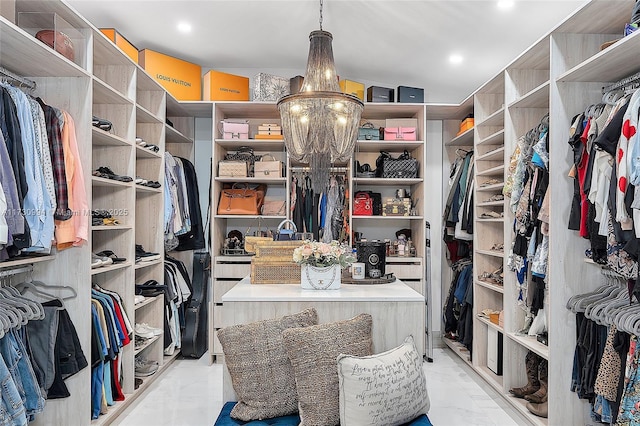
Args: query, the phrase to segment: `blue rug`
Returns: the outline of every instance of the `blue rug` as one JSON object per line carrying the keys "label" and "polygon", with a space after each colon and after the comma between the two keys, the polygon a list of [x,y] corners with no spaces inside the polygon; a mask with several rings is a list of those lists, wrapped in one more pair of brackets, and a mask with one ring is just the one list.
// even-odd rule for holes
{"label": "blue rug", "polygon": [[[260,420],[256,420],[248,422],[232,419],[230,415],[232,408],[235,406],[236,402],[227,402],[223,407],[214,425],[215,426],[236,426],[240,425],[255,426],[297,426],[300,422],[300,417],[297,415],[284,416],[271,419]],[[422,415],[416,419],[402,426],[433,426],[426,415]]]}

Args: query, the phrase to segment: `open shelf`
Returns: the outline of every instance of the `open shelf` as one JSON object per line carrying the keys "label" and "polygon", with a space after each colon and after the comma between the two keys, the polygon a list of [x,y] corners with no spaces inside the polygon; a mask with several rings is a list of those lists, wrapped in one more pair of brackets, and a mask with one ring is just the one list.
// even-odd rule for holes
{"label": "open shelf", "polygon": [[496,257],[503,258],[505,254],[503,251],[489,250],[477,249],[474,251],[478,254],[482,254]]}
{"label": "open shelf", "polygon": [[448,142],[445,143],[445,146],[458,147],[473,146],[474,129],[472,128],[460,134],[455,137]]}
{"label": "open shelf", "polygon": [[124,262],[122,263],[112,264],[108,266],[96,267],[98,268],[91,269],[91,276],[96,275],[114,271],[126,268],[131,266],[131,262]]}
{"label": "open shelf", "polygon": [[548,108],[549,102],[549,93],[550,83],[551,82],[547,81],[532,90],[524,95],[520,98],[512,103],[507,107],[511,108]]}
{"label": "open shelf", "polygon": [[479,121],[476,120],[475,125],[476,127],[481,126],[502,126],[504,121],[504,108],[501,108],[491,114],[483,120]]}
{"label": "open shelf", "polygon": [[91,226],[91,230],[94,231],[111,231],[130,230],[134,228],[130,225],[99,225],[95,226]]}
{"label": "open shelf", "polygon": [[505,187],[504,186],[504,182],[500,182],[500,183],[484,186],[485,187],[480,186],[476,186],[476,191],[480,192],[487,191],[491,191],[500,190]]}
{"label": "open shelf", "polygon": [[94,95],[93,100],[94,104],[118,104],[133,105],[134,102],[116,90],[100,79],[94,76],[93,79],[93,91]]}
{"label": "open shelf", "polygon": [[162,187],[158,188],[154,188],[142,185],[135,184],[136,190],[136,192],[143,193],[162,193],[163,191]]}
{"label": "open shelf", "polygon": [[155,342],[161,338],[162,338],[162,335],[158,335],[146,340],[144,344],[134,350],[134,356],[137,355],[149,347]]}
{"label": "open shelf", "polygon": [[498,392],[502,394],[504,393],[503,388],[503,376],[498,376],[486,366],[476,366],[476,372],[490,385]]}
{"label": "open shelf", "polygon": [[55,260],[56,256],[54,255],[29,255],[27,256],[22,256],[18,258],[14,258],[6,261],[0,262],[0,269],[13,268],[19,266],[38,263],[43,262],[47,262]]}
{"label": "open shelf", "polygon": [[273,151],[284,151],[284,140],[267,140],[245,139],[215,139],[215,144],[227,150],[234,150],[243,146],[251,146],[256,152]]}
{"label": "open shelf", "polygon": [[130,188],[133,186],[133,182],[123,182],[96,176],[92,176],[92,185],[98,187],[109,187]]}
{"label": "open shelf", "polygon": [[517,335],[513,332],[505,333],[510,339],[519,344],[534,352],[545,359],[549,361],[549,347],[537,341],[537,338],[534,336],[523,336]]}
{"label": "open shelf", "polygon": [[506,396],[507,400],[513,407],[527,418],[532,423],[537,426],[548,426],[548,420],[534,415],[526,408],[527,401],[523,398],[515,398],[514,396],[507,394]]}
{"label": "open shelf", "polygon": [[135,270],[138,270],[150,267],[159,264],[163,263],[164,259],[156,259],[156,260],[145,262],[140,262],[135,264]]}
{"label": "open shelf", "polygon": [[476,319],[487,326],[500,332],[500,333],[504,333],[504,329],[497,324],[496,324],[490,321],[489,319],[479,316],[476,315]]}
{"label": "open shelf", "polygon": [[469,358],[470,354],[468,350],[460,343],[447,338],[442,338],[442,340],[445,344],[447,346],[467,364],[467,365],[472,366],[472,364]]}
{"label": "open shelf", "polygon": [[155,152],[138,145],[136,145],[136,158],[162,158],[162,154],[159,152]]}
{"label": "open shelf", "polygon": [[214,180],[219,182],[232,183],[240,182],[272,184],[276,183],[285,185],[287,181],[286,177],[269,178],[251,177],[215,177]]}
{"label": "open shelf", "polygon": [[163,120],[159,117],[155,115],[147,109],[137,103],[136,108],[136,119],[138,123],[159,123],[164,124]]}
{"label": "open shelf", "polygon": [[419,183],[425,180],[421,178],[403,178],[399,179],[391,178],[353,178],[354,185],[365,185],[388,186],[392,186],[411,185]]}
{"label": "open shelf", "polygon": [[478,155],[476,158],[476,161],[503,161],[504,159],[505,148],[503,146],[496,149],[490,151],[482,155]]}
{"label": "open shelf", "polygon": [[354,215],[351,217],[355,220],[363,219],[374,220],[396,220],[400,219],[411,220],[422,220],[424,216],[362,216]]}
{"label": "open shelf", "polygon": [[94,146],[130,146],[133,144],[131,142],[121,137],[103,130],[97,127],[92,126],[92,142]]}
{"label": "open shelf", "polygon": [[378,152],[382,151],[395,152],[401,152],[405,150],[411,151],[416,148],[420,147],[424,145],[424,141],[382,141],[362,140],[356,141],[356,152]]}
{"label": "open shelf", "polygon": [[476,143],[476,146],[489,145],[500,145],[504,144],[504,129],[502,129],[482,139]]}
{"label": "open shelf", "polygon": [[480,286],[502,294],[504,293],[504,287],[499,285],[480,280],[475,280],[475,283]]}
{"label": "open shelf", "polygon": [[497,166],[481,171],[477,171],[476,175],[479,176],[502,176],[504,173],[505,168],[504,164]]}
{"label": "open shelf", "polygon": [[144,301],[140,303],[134,305],[134,309],[137,310],[156,302],[157,301],[158,301],[160,296],[155,296],[157,297],[146,297]]}
{"label": "open shelf", "polygon": [[193,140],[180,132],[174,128],[166,124],[165,125],[165,144],[171,143],[182,144],[192,144]]}

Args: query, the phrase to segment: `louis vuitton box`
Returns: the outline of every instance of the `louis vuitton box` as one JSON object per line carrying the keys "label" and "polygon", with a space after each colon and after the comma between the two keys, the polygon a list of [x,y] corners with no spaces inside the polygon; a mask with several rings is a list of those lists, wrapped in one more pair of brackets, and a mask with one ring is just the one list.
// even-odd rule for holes
{"label": "louis vuitton box", "polygon": [[203,99],[209,101],[213,100],[244,101],[249,101],[249,78],[247,77],[231,74],[213,70],[209,70],[203,77]]}

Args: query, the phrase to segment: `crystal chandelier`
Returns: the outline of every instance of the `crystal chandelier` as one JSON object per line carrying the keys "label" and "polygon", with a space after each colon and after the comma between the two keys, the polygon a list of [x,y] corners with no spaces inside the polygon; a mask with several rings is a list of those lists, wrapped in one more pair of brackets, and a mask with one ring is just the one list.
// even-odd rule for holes
{"label": "crystal chandelier", "polygon": [[284,140],[288,153],[293,161],[309,164],[311,172],[312,187],[314,191],[321,192],[328,184],[331,164],[348,162],[354,151],[363,106],[363,102],[355,96],[340,92],[333,56],[331,33],[322,30],[322,17],[323,1],[320,0],[320,30],[310,32],[310,48],[304,82],[300,92],[282,97],[277,104],[281,117]]}

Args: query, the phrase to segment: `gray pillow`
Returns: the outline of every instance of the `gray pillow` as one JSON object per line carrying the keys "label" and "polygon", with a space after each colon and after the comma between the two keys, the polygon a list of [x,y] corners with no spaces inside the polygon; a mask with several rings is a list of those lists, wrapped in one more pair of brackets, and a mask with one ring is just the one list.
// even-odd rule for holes
{"label": "gray pillow", "polygon": [[217,333],[225,357],[225,361],[238,401],[231,413],[231,417],[244,421],[257,420],[295,414],[299,410],[293,370],[284,346],[282,334],[284,330],[296,327],[307,327],[318,323],[317,311],[311,308],[301,312],[279,318],[266,320],[240,325],[235,325],[221,329]]}
{"label": "gray pillow", "polygon": [[338,374],[336,360],[339,354],[347,354],[357,356],[364,356],[371,355],[373,350],[372,335],[372,317],[368,314],[360,314],[352,319],[302,328],[295,328],[284,330],[283,335],[285,346],[293,367],[299,404],[299,410],[301,421],[300,426],[334,426],[340,423]]}

